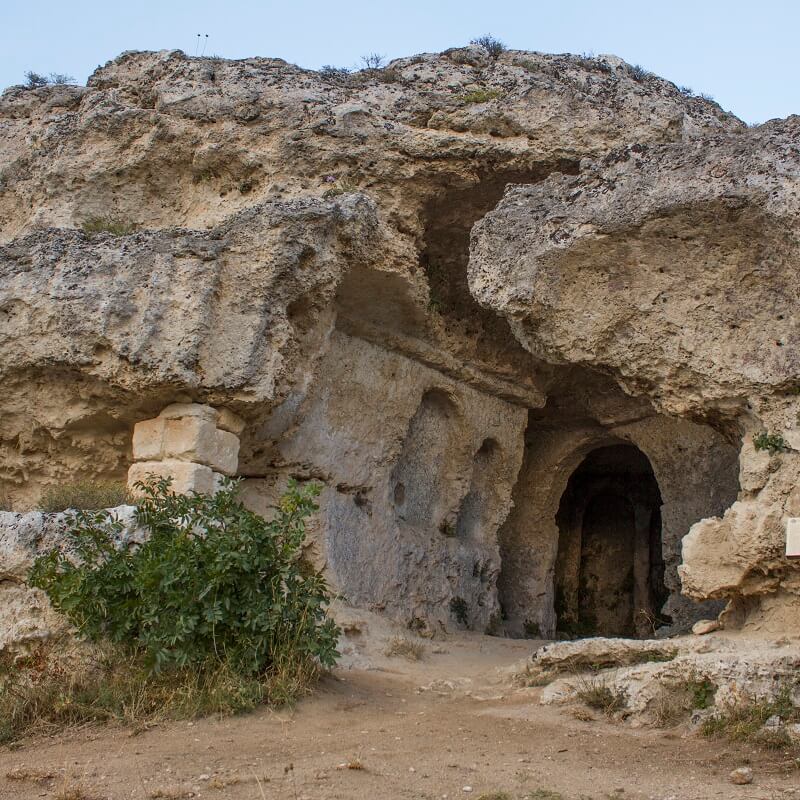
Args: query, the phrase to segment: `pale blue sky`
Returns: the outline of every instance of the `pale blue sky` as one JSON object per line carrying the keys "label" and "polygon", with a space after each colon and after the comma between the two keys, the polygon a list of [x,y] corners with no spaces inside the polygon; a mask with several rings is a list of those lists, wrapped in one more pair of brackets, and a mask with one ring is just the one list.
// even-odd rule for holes
{"label": "pale blue sky", "polygon": [[483,0],[393,0],[280,0],[276,2],[153,0],[123,2],[88,0],[36,1],[0,0],[0,87],[22,82],[24,71],[71,73],[82,84],[94,68],[125,50],[179,48],[193,55],[197,33],[209,34],[206,53],[228,57],[275,56],[311,69],[326,64],[353,67],[365,53],[378,52],[390,58],[462,45],[478,35],[490,33],[513,48],[553,52],[613,53],[696,91],[711,94],[724,107],[751,123],[800,112],[799,54],[800,8],[799,0],[719,0],[603,1],[577,0]]}

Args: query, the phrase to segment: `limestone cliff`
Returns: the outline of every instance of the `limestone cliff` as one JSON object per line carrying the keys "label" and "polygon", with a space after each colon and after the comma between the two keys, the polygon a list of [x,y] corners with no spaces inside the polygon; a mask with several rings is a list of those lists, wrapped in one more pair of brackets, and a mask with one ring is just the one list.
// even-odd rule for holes
{"label": "limestone cliff", "polygon": [[[20,511],[34,504],[46,485],[80,477],[124,478],[133,461],[132,428],[175,402],[225,407],[244,419],[238,468],[249,504],[265,512],[288,475],[325,484],[314,540],[317,558],[344,597],[424,629],[452,625],[530,635],[592,624],[601,632],[642,633],[668,623],[681,626],[740,591],[741,576],[714,583],[698,576],[688,539],[682,573],[693,600],[712,598],[706,609],[680,595],[681,541],[694,523],[721,515],[737,500],[740,468],[745,499],[770,516],[768,557],[760,544],[736,569],[769,571],[773,596],[789,590],[791,569],[775,548],[797,454],[777,454],[755,489],[738,451],[760,427],[790,432],[797,384],[795,126],[791,120],[752,131],[719,107],[612,57],[584,58],[469,47],[397,60],[383,70],[309,72],[278,60],[191,58],[179,52],[127,53],[98,70],[84,87],[10,88],[0,101],[0,492]],[[619,576],[592,561],[610,519],[624,521]],[[750,537],[726,516],[715,537]],[[617,505],[591,504],[602,493],[622,498]]]}

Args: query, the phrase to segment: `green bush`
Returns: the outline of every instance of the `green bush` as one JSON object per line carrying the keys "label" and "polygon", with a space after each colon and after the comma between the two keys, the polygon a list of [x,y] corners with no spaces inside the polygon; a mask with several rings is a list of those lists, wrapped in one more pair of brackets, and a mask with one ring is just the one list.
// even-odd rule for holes
{"label": "green bush", "polygon": [[771,434],[762,432],[753,436],[754,446],[756,450],[766,450],[772,455],[786,451],[788,448],[784,438],[778,434]]}
{"label": "green bush", "polygon": [[131,503],[131,498],[125,483],[116,481],[97,481],[85,480],[49,487],[45,490],[39,503],[39,509],[46,512],[58,512],[70,509],[85,510],[95,510],[111,508]]}
{"label": "green bush", "polygon": [[299,670],[309,663],[335,664],[338,629],[326,615],[329,593],[323,577],[309,568],[302,555],[306,518],[318,508],[312,500],[320,491],[314,484],[301,489],[294,481],[279,503],[275,519],[269,522],[247,509],[238,501],[236,482],[228,481],[216,495],[178,495],[162,480],[137,486],[143,495],[137,505],[137,522],[150,532],[144,544],[120,543],[122,524],[106,512],[77,511],[69,529],[73,557],[54,550],[36,559],[29,578],[31,584],[46,591],[54,607],[66,615],[83,637],[93,641],[107,640],[140,653],[152,670],[224,662],[241,675],[263,675],[294,663]]}

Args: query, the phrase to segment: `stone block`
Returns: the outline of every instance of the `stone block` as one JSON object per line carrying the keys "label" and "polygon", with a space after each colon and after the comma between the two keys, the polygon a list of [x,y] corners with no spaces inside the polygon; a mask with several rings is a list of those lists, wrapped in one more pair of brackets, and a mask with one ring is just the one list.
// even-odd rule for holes
{"label": "stone block", "polygon": [[227,431],[218,430],[213,422],[200,416],[167,419],[165,423],[162,456],[164,458],[196,462],[208,466],[225,474],[232,475],[236,473],[238,466],[239,439],[235,435]]}
{"label": "stone block", "polygon": [[234,434],[239,437],[245,428],[245,421],[227,408],[220,408],[218,411],[217,428]]}
{"label": "stone block", "polygon": [[164,432],[166,421],[162,416],[137,423],[134,427],[132,443],[133,457],[135,461],[158,460],[162,459]]}
{"label": "stone block", "polygon": [[706,635],[720,629],[722,624],[717,620],[704,619],[696,622],[692,627],[692,634],[699,636]]}
{"label": "stone block", "polygon": [[163,409],[159,416],[165,419],[178,419],[188,417],[203,418],[216,424],[218,414],[217,410],[208,405],[193,403],[176,403],[168,406]]}
{"label": "stone block", "polygon": [[172,478],[171,489],[177,493],[186,494],[193,492],[211,494],[218,490],[222,476],[215,472],[209,467],[201,464],[171,459],[163,461],[151,461],[134,463],[130,468],[128,474],[128,487],[135,492],[135,483],[144,482],[151,477],[158,479],[163,478]]}

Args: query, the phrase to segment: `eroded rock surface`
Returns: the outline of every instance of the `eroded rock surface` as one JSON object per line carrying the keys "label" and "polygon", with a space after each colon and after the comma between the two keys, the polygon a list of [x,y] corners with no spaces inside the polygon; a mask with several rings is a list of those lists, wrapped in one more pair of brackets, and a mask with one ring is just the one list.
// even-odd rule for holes
{"label": "eroded rock surface", "polygon": [[[344,598],[427,633],[454,627],[531,636],[601,632],[607,620],[638,636],[716,614],[732,596],[741,623],[754,596],[785,609],[796,572],[779,555],[780,524],[796,503],[797,452],[737,452],[761,427],[792,438],[797,413],[796,241],[796,120],[750,130],[718,106],[609,56],[594,59],[509,51],[495,59],[478,46],[396,60],[387,68],[348,75],[310,72],[274,59],[192,59],[179,52],[126,53],[98,70],[84,87],[10,88],[0,98],[0,497],[19,511],[32,507],[48,484],[92,477],[124,479],[134,459],[133,428],[175,403],[211,406],[241,417],[238,469],[247,503],[266,514],[289,477],[322,482],[321,510],[310,531],[314,558]],[[614,585],[605,547],[583,545],[619,513],[635,551]],[[597,492],[616,494],[600,524],[588,525]],[[613,598],[586,610],[586,587]],[[636,490],[630,467],[650,481],[646,497]],[[232,458],[213,462],[221,472],[233,472]]]}
{"label": "eroded rock surface", "polygon": [[[655,407],[671,415],[707,422],[734,442],[741,437],[739,500],[721,517],[698,522],[683,543],[683,592],[693,598],[735,598],[727,621],[773,631],[796,626],[800,570],[784,554],[786,520],[799,512],[800,454],[794,445],[800,423],[800,330],[798,326],[800,231],[797,223],[800,164],[800,118],[794,117],[745,132],[710,135],[697,142],[650,147],[637,145],[610,154],[574,176],[554,176],[535,185],[511,187],[500,204],[474,229],[469,284],[478,300],[505,315],[519,341],[538,357],[601,369],[633,395],[647,397]],[[779,448],[756,450],[753,435],[778,436]]]}

